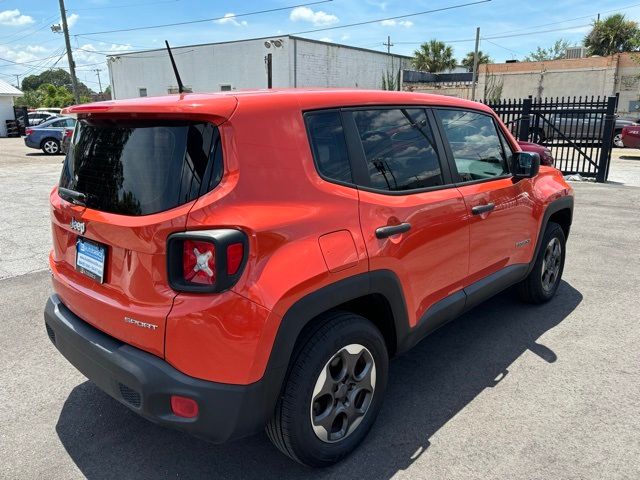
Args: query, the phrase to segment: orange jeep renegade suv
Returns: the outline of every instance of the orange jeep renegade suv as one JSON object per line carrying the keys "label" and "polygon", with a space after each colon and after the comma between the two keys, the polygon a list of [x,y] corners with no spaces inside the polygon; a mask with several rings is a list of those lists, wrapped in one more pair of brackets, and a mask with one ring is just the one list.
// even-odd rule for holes
{"label": "orange jeep renegade suv", "polygon": [[50,262],[54,291],[45,308],[46,332],[55,346],[73,365],[108,394],[151,421],[220,443],[264,430],[282,452],[305,465],[324,466],[341,460],[363,440],[380,410],[387,383],[389,358],[410,348],[431,331],[515,283],[525,301],[541,304],[554,296],[564,268],[565,244],[572,220],[573,192],[556,169],[539,165],[538,155],[523,152],[497,116],[485,105],[452,98],[411,93],[352,90],[284,90],[165,96],[74,106],[66,111],[79,119],[58,185],[50,194],[53,240]]}

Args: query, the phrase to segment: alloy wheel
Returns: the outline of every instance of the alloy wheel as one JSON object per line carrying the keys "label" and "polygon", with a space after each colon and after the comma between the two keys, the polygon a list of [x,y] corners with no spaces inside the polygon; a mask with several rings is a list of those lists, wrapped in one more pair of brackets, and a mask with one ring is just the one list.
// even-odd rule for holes
{"label": "alloy wheel", "polygon": [[376,368],[374,359],[369,350],[361,344],[351,344],[337,351],[325,365],[318,376],[311,398],[310,415],[311,423],[316,436],[324,442],[331,443],[341,441],[354,432],[365,416],[370,406],[375,392],[376,378]]}
{"label": "alloy wheel", "polygon": [[58,142],[57,142],[53,140],[48,140],[43,144],[43,148],[46,153],[51,154],[55,154],[58,152],[59,148]]}
{"label": "alloy wheel", "polygon": [[562,247],[558,238],[555,237],[550,240],[545,249],[542,266],[541,280],[543,289],[547,292],[551,292],[558,280],[561,265],[562,255]]}
{"label": "alloy wheel", "polygon": [[619,133],[615,135],[613,141],[615,147],[623,148],[624,146],[623,142],[622,141],[622,135],[623,134]]}

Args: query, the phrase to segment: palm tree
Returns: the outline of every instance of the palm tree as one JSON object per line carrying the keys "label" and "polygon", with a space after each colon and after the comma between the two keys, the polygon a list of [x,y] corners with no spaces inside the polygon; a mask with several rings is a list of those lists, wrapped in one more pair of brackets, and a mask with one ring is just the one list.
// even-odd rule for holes
{"label": "palm tree", "polygon": [[[468,52],[461,62],[461,65],[465,67],[469,72],[473,72],[474,60],[474,52]],[[478,65],[491,63],[492,59],[486,54],[485,55],[480,49],[478,52]]]}
{"label": "palm tree", "polygon": [[623,14],[614,14],[601,21],[595,21],[591,31],[584,40],[584,44],[587,48],[590,55],[595,55],[606,56],[621,52],[634,51],[640,47],[640,29],[637,23],[631,20],[627,20]]}
{"label": "palm tree", "polygon": [[453,69],[456,65],[456,60],[453,55],[453,50],[451,46],[447,45],[443,42],[434,39],[424,43],[414,53],[413,65],[418,70],[433,73],[441,72]]}

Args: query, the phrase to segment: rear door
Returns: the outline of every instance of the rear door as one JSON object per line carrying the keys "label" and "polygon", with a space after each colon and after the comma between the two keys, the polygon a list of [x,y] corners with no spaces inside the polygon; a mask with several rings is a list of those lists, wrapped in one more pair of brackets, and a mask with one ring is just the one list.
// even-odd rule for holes
{"label": "rear door", "polygon": [[372,107],[344,111],[345,125],[353,150],[354,178],[359,187],[360,222],[369,258],[370,270],[390,270],[396,273],[402,285],[411,327],[415,326],[432,305],[460,290],[467,274],[469,238],[465,204],[461,194],[452,184],[442,145],[434,134],[427,110],[419,107]]}
{"label": "rear door", "polygon": [[465,284],[471,284],[510,265],[529,263],[537,236],[537,221],[534,215],[534,197],[530,178],[515,182],[509,170],[510,159],[513,154],[513,148],[507,136],[491,114],[463,109],[443,109],[435,110],[451,161],[452,173],[466,204],[466,217],[469,221],[470,236],[469,276]]}
{"label": "rear door", "polygon": [[218,128],[210,123],[179,120],[140,120],[129,118],[94,118],[81,120],[63,167],[59,188],[51,192],[53,243],[51,258],[55,289],[69,309],[95,327],[128,343],[160,356],[164,355],[164,336],[165,322],[175,296],[167,281],[166,254],[166,240],[169,234],[185,229],[188,213],[196,199],[216,185],[222,172],[222,158]]}

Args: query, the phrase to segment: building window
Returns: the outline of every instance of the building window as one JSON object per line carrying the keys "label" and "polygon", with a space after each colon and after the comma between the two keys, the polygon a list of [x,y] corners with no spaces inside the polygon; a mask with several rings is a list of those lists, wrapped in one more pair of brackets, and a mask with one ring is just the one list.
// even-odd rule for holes
{"label": "building window", "polygon": [[[178,87],[169,87],[167,90],[168,94],[175,94],[179,93],[179,91]],[[185,86],[183,88],[183,93],[192,93],[193,91],[191,87]]]}
{"label": "building window", "polygon": [[146,97],[147,95],[147,88],[139,88],[139,97]]}
{"label": "building window", "polygon": [[228,84],[221,84],[220,87],[220,91],[231,91],[232,89],[232,85]]}

